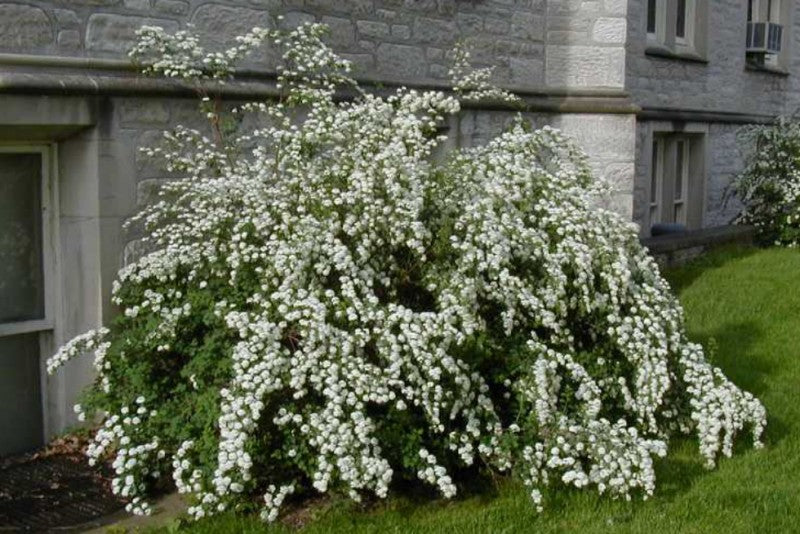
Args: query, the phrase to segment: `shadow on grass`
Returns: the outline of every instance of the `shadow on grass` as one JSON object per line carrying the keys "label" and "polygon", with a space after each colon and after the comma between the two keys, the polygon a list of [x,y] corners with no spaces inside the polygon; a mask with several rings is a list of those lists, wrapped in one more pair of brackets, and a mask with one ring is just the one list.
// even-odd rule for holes
{"label": "shadow on grass", "polygon": [[755,394],[764,392],[766,386],[765,381],[767,377],[775,371],[775,366],[753,351],[765,334],[762,328],[755,322],[738,322],[726,324],[710,333],[695,335],[691,335],[692,340],[702,344],[708,360],[723,371],[736,385]]}
{"label": "shadow on grass", "polygon": [[720,268],[732,262],[738,261],[757,253],[760,249],[754,246],[740,245],[728,245],[709,252],[679,267],[665,269],[662,273],[676,294],[688,287],[701,275],[710,270]]}

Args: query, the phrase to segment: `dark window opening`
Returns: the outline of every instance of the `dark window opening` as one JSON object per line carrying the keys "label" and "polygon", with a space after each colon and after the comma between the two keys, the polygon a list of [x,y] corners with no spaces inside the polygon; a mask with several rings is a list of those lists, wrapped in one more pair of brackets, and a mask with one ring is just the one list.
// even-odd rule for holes
{"label": "dark window opening", "polygon": [[677,6],[676,31],[676,37],[685,38],[686,34],[686,0],[679,0],[676,2]]}
{"label": "dark window opening", "polygon": [[647,32],[652,34],[656,33],[656,13],[657,5],[656,7],[657,0],[648,0],[647,19]]}

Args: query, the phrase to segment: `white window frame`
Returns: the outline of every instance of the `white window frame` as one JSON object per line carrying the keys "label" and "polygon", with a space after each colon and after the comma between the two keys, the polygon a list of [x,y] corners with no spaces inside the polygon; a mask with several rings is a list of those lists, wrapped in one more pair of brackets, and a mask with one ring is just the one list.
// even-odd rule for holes
{"label": "white window frame", "polygon": [[648,40],[661,44],[666,44],[666,30],[667,4],[668,0],[655,0],[655,32],[650,32],[647,26],[647,21],[649,17],[649,0],[646,4],[646,20],[645,24],[647,33]]}
{"label": "white window frame", "polygon": [[[687,204],[688,192],[690,181],[691,141],[686,137],[677,137],[675,140],[676,153],[675,174],[673,179],[672,204],[672,218],[675,223],[687,225]],[[677,159],[677,148],[682,146],[682,160],[679,165]],[[679,178],[681,183],[680,196],[677,195],[678,190],[677,185]]]}
{"label": "white window frame", "polygon": [[[695,34],[695,21],[696,15],[695,0],[685,0],[684,25],[684,36],[680,38],[677,34],[677,25],[675,31],[675,42],[677,47],[694,50]],[[677,0],[674,5],[677,16]]]}
{"label": "white window frame", "polygon": [[651,166],[649,178],[650,184],[650,189],[648,199],[649,210],[648,215],[652,227],[653,221],[660,221],[662,208],[663,188],[664,156],[665,141],[663,137],[659,136],[654,136],[651,146]]}
{"label": "white window frame", "polygon": [[56,244],[54,240],[57,233],[57,219],[54,208],[57,204],[56,176],[56,149],[55,145],[18,145],[0,145],[0,154],[16,153],[23,154],[36,153],[40,154],[42,166],[41,173],[42,249],[42,258],[44,293],[44,317],[40,319],[10,322],[0,322],[0,337],[37,332],[54,330],[54,323],[56,299],[55,291],[56,283]]}
{"label": "white window frame", "polygon": [[771,22],[781,24],[783,19],[782,4],[781,0],[748,0],[748,3],[753,7],[748,10],[752,12],[753,18],[747,21],[762,22]]}

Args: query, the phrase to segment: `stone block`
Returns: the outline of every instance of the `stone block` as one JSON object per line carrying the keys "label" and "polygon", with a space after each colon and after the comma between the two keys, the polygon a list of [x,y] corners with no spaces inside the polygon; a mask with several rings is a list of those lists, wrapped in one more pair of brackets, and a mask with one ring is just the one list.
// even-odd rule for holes
{"label": "stone block", "polygon": [[145,12],[149,11],[151,8],[150,0],[124,0],[124,7],[128,9]]}
{"label": "stone block", "polygon": [[356,72],[362,72],[365,70],[373,70],[375,62],[373,54],[359,53],[352,54],[344,53],[339,55],[345,59],[349,60],[353,65]]}
{"label": "stone block", "polygon": [[321,22],[329,27],[330,33],[326,40],[335,50],[348,49],[354,45],[355,41],[355,26],[349,18],[328,16],[323,16]]}
{"label": "stone block", "polygon": [[[255,7],[260,9],[275,10],[279,9],[284,6],[282,6],[281,0],[249,0],[249,4]],[[297,0],[285,0],[286,7],[296,7],[296,4],[301,4],[302,0],[298,3]]]}
{"label": "stone block", "polygon": [[54,9],[52,13],[55,18],[57,23],[60,28],[73,28],[78,27],[80,23],[78,18],[75,12],[70,10],[62,9]]}
{"label": "stone block", "polygon": [[187,1],[183,0],[155,0],[154,9],[157,13],[169,15],[183,16],[187,14],[189,10],[189,5]]}
{"label": "stone block", "polygon": [[515,86],[526,87],[538,87],[542,85],[544,80],[544,62],[540,59],[514,57],[510,57],[508,60],[510,71],[510,80]]}
{"label": "stone block", "polygon": [[612,87],[623,88],[625,83],[625,49],[621,47],[610,47],[547,45],[546,50],[546,82],[549,86],[566,87]]}
{"label": "stone block", "polygon": [[630,192],[634,189],[635,167],[633,161],[627,162],[613,162],[605,164],[601,174],[611,185],[613,191],[620,192]]}
{"label": "stone block", "polygon": [[387,43],[380,43],[377,49],[377,67],[380,73],[388,75],[394,80],[411,78],[418,78],[425,75],[427,68],[424,49],[420,47]]}
{"label": "stone block", "polygon": [[194,13],[191,19],[204,43],[210,44],[209,48],[222,49],[232,46],[232,37],[245,34],[255,27],[269,28],[273,26],[269,12],[249,8],[216,4],[202,4]]}
{"label": "stone block", "polygon": [[142,153],[141,148],[153,148],[161,146],[164,141],[164,134],[163,130],[154,130],[146,130],[140,133],[137,138],[135,143],[134,160],[138,177],[143,178],[147,177],[162,176],[165,172],[162,165],[164,163]]}
{"label": "stone block", "polygon": [[483,17],[475,14],[461,13],[456,14],[456,23],[459,30],[466,33],[469,32],[480,32],[483,28]]}
{"label": "stone block", "polygon": [[511,22],[509,35],[514,38],[541,41],[544,39],[544,17],[528,13],[519,13],[513,17]]}
{"label": "stone block", "polygon": [[436,64],[432,64],[429,68],[429,77],[436,79],[449,79],[449,67],[441,65]]}
{"label": "stone block", "polygon": [[426,57],[431,60],[440,60],[444,59],[445,55],[445,50],[438,48],[428,48],[426,51]]}
{"label": "stone block", "polygon": [[117,6],[121,4],[123,0],[57,0],[59,3],[70,6],[89,6],[102,7]]}
{"label": "stone block", "polygon": [[425,17],[418,17],[415,21],[413,27],[413,36],[418,42],[432,44],[451,43],[455,41],[457,35],[455,22],[452,19],[448,20],[436,19]]}
{"label": "stone block", "polygon": [[57,43],[60,48],[75,50],[81,47],[81,34],[78,30],[72,29],[58,31]]}
{"label": "stone block", "polygon": [[487,17],[484,22],[484,27],[486,32],[493,34],[504,35],[508,34],[510,27],[510,23],[508,20],[490,17]]}
{"label": "stone block", "polygon": [[585,32],[561,31],[549,31],[547,34],[547,43],[553,45],[581,45],[587,43],[587,36]]}
{"label": "stone block", "polygon": [[622,162],[633,161],[634,156],[636,128],[634,115],[594,114],[573,113],[554,116],[553,126],[558,128],[575,139],[580,147],[588,154],[593,161],[601,160]]}
{"label": "stone block", "polygon": [[119,107],[120,119],[123,125],[138,124],[152,125],[161,124],[166,124],[169,120],[169,110],[167,102],[163,99],[145,98],[137,98],[133,99],[125,99]]}
{"label": "stone block", "polygon": [[374,8],[372,0],[305,0],[305,5],[307,9],[316,12],[320,11],[334,13],[351,14],[357,16],[361,16],[372,13]]}
{"label": "stone block", "polygon": [[292,29],[306,23],[314,22],[317,18],[313,15],[305,12],[297,11],[290,11],[284,15],[284,17],[280,23],[280,26],[285,29]]}
{"label": "stone block", "polygon": [[604,0],[603,5],[604,12],[610,15],[625,15],[627,11],[628,0]]}
{"label": "stone block", "polygon": [[388,23],[372,21],[363,20],[355,22],[360,37],[366,38],[386,39],[390,34],[390,28]]}
{"label": "stone block", "polygon": [[18,49],[37,48],[51,44],[54,39],[54,29],[52,24],[44,11],[37,7],[30,6],[13,3],[2,3],[0,7],[0,47],[8,49]]}
{"label": "stone block", "polygon": [[375,17],[379,20],[388,21],[393,21],[398,18],[398,12],[393,10],[381,9],[376,9],[375,13]]}
{"label": "stone block", "polygon": [[85,42],[87,50],[102,52],[126,53],[136,41],[135,31],[144,25],[162,26],[168,32],[176,31],[178,26],[175,21],[142,17],[101,13],[97,13],[90,16],[87,24]]}
{"label": "stone block", "polygon": [[598,18],[595,22],[593,27],[592,36],[595,42],[607,44],[624,44],[626,35],[626,20],[623,18]]}
{"label": "stone block", "polygon": [[391,25],[391,34],[393,38],[403,40],[408,40],[411,36],[411,31],[409,26],[405,25]]}
{"label": "stone block", "polygon": [[145,242],[141,239],[135,239],[126,243],[123,250],[122,259],[122,267],[128,266],[144,256],[149,251]]}
{"label": "stone block", "polygon": [[164,185],[175,179],[155,178],[150,178],[148,179],[141,180],[137,183],[136,190],[136,202],[138,207],[143,207],[154,203],[159,200],[159,194]]}

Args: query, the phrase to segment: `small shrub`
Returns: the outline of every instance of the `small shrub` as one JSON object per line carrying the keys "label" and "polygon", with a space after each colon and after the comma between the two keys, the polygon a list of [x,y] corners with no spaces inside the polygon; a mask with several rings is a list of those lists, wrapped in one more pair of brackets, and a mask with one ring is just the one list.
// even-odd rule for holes
{"label": "small shrub", "polygon": [[358,87],[347,75],[348,65],[321,43],[322,26],[309,24],[287,33],[254,29],[229,53],[205,54],[189,34],[165,35],[159,28],[143,28],[136,57],[155,55],[154,71],[193,79],[223,78],[233,61],[267,40],[284,47],[280,100],[243,105],[231,116],[261,116],[267,124],[237,137],[227,133],[217,104],[204,101],[215,139],[182,127],[166,136],[167,146],[148,151],[187,177],[165,185],[163,199],[136,216],[147,227],[150,252],[121,270],[112,297],[123,311],[109,327],[75,338],[50,360],[50,370],[79,353],[94,351],[97,381],[77,410],[99,412],[103,420],[89,452],[92,461],[111,454],[116,472],[114,491],[131,499],[131,510],[147,514],[146,492],[169,472],[181,492],[195,495],[190,513],[197,518],[226,509],[248,510],[257,494],[264,519],[273,520],[286,497],[296,491],[344,491],[356,500],[368,492],[384,498],[395,478],[421,479],[449,498],[456,494],[459,473],[476,468],[519,475],[539,508],[545,486],[565,484],[625,498],[654,492],[653,455],[665,455],[668,438],[677,433],[695,432],[709,467],[720,454],[731,455],[734,435],[749,426],[757,446],[765,423],[764,407],[705,360],[701,347],[686,340],[681,308],[638,240],[635,226],[613,212],[595,207],[608,185],[591,176],[581,151],[568,139],[553,129],[530,130],[521,120],[485,146],[456,151],[439,164],[430,162],[442,118],[459,111],[461,98],[513,98],[488,84],[488,71],[467,72],[465,52],[457,52],[456,95],[400,89],[386,99],[365,93],[346,103],[333,98],[337,86]]}
{"label": "small shrub", "polygon": [[763,243],[794,247],[800,243],[800,122],[795,118],[780,117],[772,124],[747,127],[741,133],[742,142],[747,150],[744,169],[733,181],[732,190],[745,206],[738,217],[738,222],[754,225],[758,240]]}

